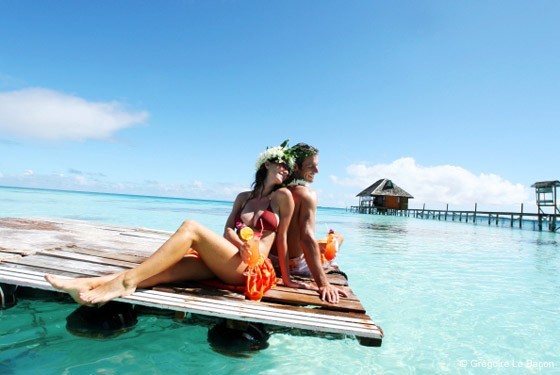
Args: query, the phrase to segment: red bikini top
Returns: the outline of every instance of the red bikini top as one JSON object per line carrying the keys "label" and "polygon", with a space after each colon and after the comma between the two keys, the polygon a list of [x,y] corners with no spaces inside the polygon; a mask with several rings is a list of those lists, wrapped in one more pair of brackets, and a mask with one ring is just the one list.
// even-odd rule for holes
{"label": "red bikini top", "polygon": [[[270,202],[267,209],[263,212],[258,220],[256,225],[254,229],[261,232],[264,231],[269,231],[276,232],[278,228],[279,223],[276,214],[272,210]],[[236,217],[235,222],[243,222],[241,219],[241,214],[242,208],[240,212]]]}

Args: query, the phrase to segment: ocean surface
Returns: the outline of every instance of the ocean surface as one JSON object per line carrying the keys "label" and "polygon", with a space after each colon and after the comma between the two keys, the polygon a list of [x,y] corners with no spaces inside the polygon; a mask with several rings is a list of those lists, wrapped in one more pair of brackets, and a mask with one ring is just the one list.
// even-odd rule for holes
{"label": "ocean surface", "polygon": [[[348,274],[350,284],[375,322],[383,328],[385,337],[381,348],[362,347],[355,339],[331,339],[281,332],[274,332],[268,341],[269,347],[241,358],[224,355],[213,351],[207,341],[209,327],[189,320],[176,321],[167,314],[148,313],[140,314],[135,328],[114,338],[97,339],[76,336],[66,331],[66,317],[78,307],[61,294],[23,295],[15,307],[0,311],[0,374],[164,374],[187,373],[222,374],[417,374],[560,373],[560,234],[489,226],[402,217],[354,214],[341,209],[319,208],[317,215],[317,235],[322,237],[329,227],[342,232],[347,238],[337,259],[341,269]],[[168,230],[174,230],[185,218],[193,218],[221,233],[232,203],[226,202],[11,188],[2,187],[0,191],[0,217],[54,217]]]}

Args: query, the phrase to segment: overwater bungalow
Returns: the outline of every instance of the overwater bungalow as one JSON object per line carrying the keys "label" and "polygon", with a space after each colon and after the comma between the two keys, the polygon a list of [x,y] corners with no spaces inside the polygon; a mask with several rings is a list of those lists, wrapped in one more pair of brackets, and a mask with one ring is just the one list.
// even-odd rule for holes
{"label": "overwater bungalow", "polygon": [[359,197],[359,206],[355,209],[361,213],[367,213],[384,212],[389,209],[400,210],[404,210],[408,209],[408,200],[414,198],[413,196],[395,184],[389,179],[381,179],[365,189],[356,196]]}

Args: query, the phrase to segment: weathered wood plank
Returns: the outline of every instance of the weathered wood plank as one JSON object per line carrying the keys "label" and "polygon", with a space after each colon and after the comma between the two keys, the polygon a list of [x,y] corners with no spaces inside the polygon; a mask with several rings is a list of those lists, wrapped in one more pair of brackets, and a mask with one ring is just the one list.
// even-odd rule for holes
{"label": "weathered wood plank", "polygon": [[[37,266],[30,266],[22,264],[9,262],[0,262],[0,268],[7,270],[9,269],[14,270],[23,274],[27,274],[27,273],[44,275],[49,274],[55,274],[59,276],[74,278],[79,277],[83,277],[85,276],[81,273],[72,272],[67,270],[59,271],[61,270],[56,271],[49,268]],[[99,275],[90,275],[93,276],[101,276]]]}
{"label": "weathered wood plank", "polygon": [[283,303],[300,306],[312,305],[329,310],[345,311],[364,313],[366,312],[364,308],[359,301],[341,297],[339,304],[331,304],[325,301],[321,300],[316,291],[279,287],[275,287],[266,292],[263,297],[263,301],[273,301],[279,303]]}
{"label": "weathered wood plank", "polygon": [[0,251],[0,262],[5,261],[11,260],[15,260],[22,257],[20,256],[22,255],[12,252],[8,252]]}
{"label": "weathered wood plank", "polygon": [[141,291],[123,299],[128,299],[150,304],[160,304],[162,308],[173,306],[181,311],[203,313],[207,315],[222,317],[246,321],[246,320],[268,324],[287,326],[303,329],[309,329],[342,334],[358,334],[365,337],[376,337],[380,334],[375,325],[368,316],[364,315],[364,319],[360,321],[341,319],[327,315],[319,314],[311,309],[293,310],[284,310],[280,312],[268,305],[252,301],[245,301],[241,303],[232,301],[214,300],[210,301],[192,296],[183,296],[179,299],[176,294],[153,291]]}
{"label": "weathered wood plank", "polygon": [[5,263],[20,264],[33,267],[35,266],[52,270],[53,273],[58,273],[55,271],[68,271],[81,274],[84,276],[93,276],[104,275],[123,271],[125,268],[81,261],[71,260],[69,259],[62,262],[58,259],[53,257],[41,255],[34,255],[32,256],[22,257],[14,261],[9,261]]}
{"label": "weathered wood plank", "polygon": [[245,300],[245,296],[240,293],[224,289],[214,288],[210,288],[203,286],[199,284],[198,286],[190,286],[186,287],[180,286],[174,286],[160,285],[151,289],[164,292],[170,293],[183,294],[189,294],[201,296],[208,296],[224,298],[230,298],[238,300]]}
{"label": "weathered wood plank", "polygon": [[150,254],[140,255],[129,252],[124,251],[118,252],[96,249],[97,248],[89,248],[81,246],[80,247],[74,246],[71,248],[71,252],[78,254],[90,255],[107,259],[113,259],[118,261],[127,262],[135,264],[139,264],[143,262]]}
{"label": "weathered wood plank", "polygon": [[104,256],[92,255],[82,253],[78,252],[74,252],[61,250],[46,250],[37,252],[36,255],[40,255],[49,256],[54,258],[62,258],[57,261],[62,261],[62,259],[76,260],[96,264],[101,264],[121,267],[124,268],[133,268],[137,266],[140,262],[132,262],[119,260],[114,257],[109,258]]}

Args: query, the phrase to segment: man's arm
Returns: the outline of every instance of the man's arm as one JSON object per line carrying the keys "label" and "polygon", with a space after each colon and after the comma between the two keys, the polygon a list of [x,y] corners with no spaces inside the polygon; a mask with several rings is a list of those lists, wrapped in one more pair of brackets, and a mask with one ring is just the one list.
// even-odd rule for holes
{"label": "man's arm", "polygon": [[323,269],[319,245],[316,240],[315,235],[315,220],[317,205],[317,194],[312,190],[305,187],[298,188],[299,190],[300,206],[300,212],[298,225],[300,230],[300,244],[310,271],[314,279],[318,286],[322,299],[330,303],[338,303],[340,295],[346,296],[345,292],[330,284]]}
{"label": "man's arm", "polygon": [[292,281],[289,269],[289,257],[287,243],[287,233],[294,209],[294,203],[291,192],[285,188],[281,188],[275,194],[280,210],[279,214],[280,218],[277,232],[276,243],[275,243],[277,251],[283,284],[288,287],[298,288],[304,286],[304,284],[298,282]]}

